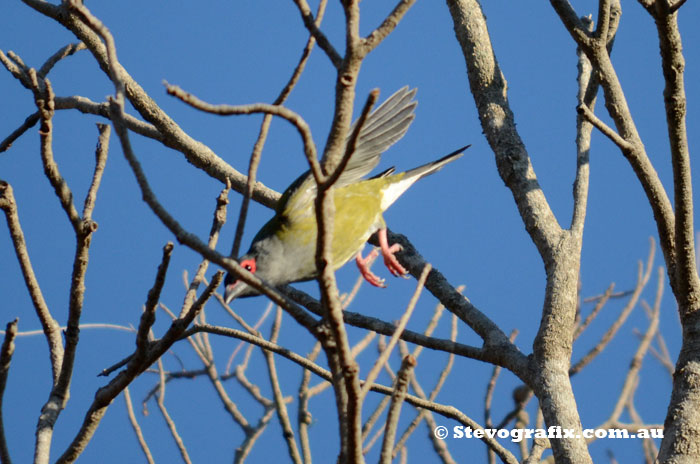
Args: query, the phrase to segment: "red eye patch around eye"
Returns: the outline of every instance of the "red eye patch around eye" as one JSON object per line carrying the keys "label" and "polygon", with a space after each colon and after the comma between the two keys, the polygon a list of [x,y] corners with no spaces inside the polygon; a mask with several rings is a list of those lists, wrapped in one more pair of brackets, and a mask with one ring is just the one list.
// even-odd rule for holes
{"label": "red eye patch around eye", "polygon": [[242,261],[241,260],[240,266],[252,273],[256,273],[256,263],[254,258],[250,258]]}

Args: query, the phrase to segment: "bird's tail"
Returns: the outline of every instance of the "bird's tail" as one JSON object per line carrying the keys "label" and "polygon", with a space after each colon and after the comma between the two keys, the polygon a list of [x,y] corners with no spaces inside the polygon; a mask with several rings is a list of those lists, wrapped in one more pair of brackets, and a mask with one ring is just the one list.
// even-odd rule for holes
{"label": "bird's tail", "polygon": [[386,188],[383,193],[381,204],[382,211],[384,211],[415,182],[420,179],[439,170],[444,166],[462,156],[464,151],[472,145],[467,145],[435,161],[402,173],[395,175],[396,181],[389,184]]}
{"label": "bird's tail", "polygon": [[471,145],[467,145],[437,160],[405,172],[403,179],[407,180],[411,178],[414,182],[441,169],[445,165],[461,157],[464,153]]}

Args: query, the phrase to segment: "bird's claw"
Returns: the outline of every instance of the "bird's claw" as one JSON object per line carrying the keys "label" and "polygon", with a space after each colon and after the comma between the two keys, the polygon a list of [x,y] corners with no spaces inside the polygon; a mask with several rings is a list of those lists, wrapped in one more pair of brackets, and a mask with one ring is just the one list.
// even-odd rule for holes
{"label": "bird's claw", "polygon": [[[396,243],[390,246],[388,246],[386,229],[380,229],[378,234],[381,251],[385,265],[392,275],[399,277],[409,278],[407,270],[401,265],[395,255],[395,253],[400,251],[404,248],[400,244]],[[360,272],[367,282],[374,286],[383,288],[386,287],[385,281],[374,274],[369,268],[369,264],[379,253],[375,247],[365,258],[362,257],[361,252],[356,255],[356,263]]]}
{"label": "bird's claw", "polygon": [[386,248],[382,248],[382,253],[384,260],[385,265],[392,275],[399,277],[399,276],[403,277],[407,275],[407,270],[400,264],[394,254],[395,253],[403,249],[401,245],[396,243],[390,247]]}
{"label": "bird's claw", "polygon": [[356,257],[356,263],[359,270],[361,274],[366,281],[372,285],[381,288],[386,288],[385,280],[379,277],[371,271],[369,267],[369,263],[378,255],[377,249],[373,249],[365,258],[362,258],[361,251]]}
{"label": "bird's claw", "polygon": [[369,272],[369,269],[367,273],[362,273],[363,276],[367,282],[374,286],[381,288],[386,288],[385,279],[380,278],[370,271]]}

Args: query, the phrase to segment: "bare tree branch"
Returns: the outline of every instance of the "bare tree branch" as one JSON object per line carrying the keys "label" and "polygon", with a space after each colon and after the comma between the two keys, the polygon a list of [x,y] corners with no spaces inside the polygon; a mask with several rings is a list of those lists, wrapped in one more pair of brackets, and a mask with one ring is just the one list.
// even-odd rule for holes
{"label": "bare tree branch", "polygon": [[380,456],[380,463],[385,464],[390,464],[393,459],[393,449],[399,417],[402,405],[406,395],[416,362],[415,358],[409,354],[404,357],[402,363],[395,380],[394,391],[391,397],[391,403],[388,411],[384,435]]}
{"label": "bare tree branch", "polygon": [[366,396],[370,385],[375,381],[384,365],[387,361],[394,347],[398,341],[408,322],[417,302],[429,273],[433,266],[427,263],[416,286],[416,289],[405,311],[397,324],[396,329],[392,335],[387,347],[381,354],[367,375],[365,381],[365,386],[362,390],[362,395]]}
{"label": "bare tree branch", "polygon": [[578,337],[582,334],[603,308],[613,294],[614,284],[613,282],[598,300],[596,304],[584,321],[577,326],[574,335],[574,340],[578,339]]}
{"label": "bare tree branch", "polygon": [[[311,371],[304,368],[298,395],[299,398],[297,424],[298,422],[299,439],[303,457],[304,464],[311,464],[312,461],[308,429],[312,422],[312,416],[308,409],[308,404],[310,396],[308,387],[311,376]],[[318,341],[307,358],[310,362],[314,362],[321,350],[321,345]]]}
{"label": "bare tree branch", "polygon": [[577,108],[577,111],[585,117],[587,121],[591,123],[614,143],[624,152],[631,152],[636,148],[630,143],[624,139],[616,132],[597,117],[585,104],[581,103]]}
{"label": "bare tree branch", "polygon": [[389,15],[384,20],[381,25],[372,31],[363,41],[364,48],[363,53],[367,54],[376,48],[397,26],[404,16],[417,0],[399,0],[397,4]]}
{"label": "bare tree branch", "polygon": [[7,444],[3,416],[3,411],[4,395],[11,362],[15,347],[14,341],[17,333],[18,319],[7,324],[1,349],[0,350],[0,461],[4,464],[11,464],[11,460],[9,450]]}
{"label": "bare tree branch", "polygon": [[5,151],[9,149],[14,142],[20,137],[28,130],[34,126],[40,120],[39,112],[35,112],[27,117],[24,122],[1,142],[0,143],[0,153]]}
{"label": "bare tree branch", "polygon": [[[111,76],[118,76],[124,83],[127,98],[145,120],[154,125],[162,135],[166,145],[182,153],[194,165],[224,183],[228,177],[233,188],[240,192],[244,191],[246,178],[217,156],[210,148],[186,134],[149,96],[118,62],[111,72],[106,48],[98,34],[89,27],[71,10],[63,4],[59,6],[40,0],[23,0],[23,2],[37,11],[55,20],[75,34],[77,38],[83,42],[93,55],[104,72]],[[257,182],[253,198],[266,206],[273,207],[280,195]]]}
{"label": "bare tree branch", "polygon": [[11,185],[0,179],[0,208],[4,211],[14,248],[25,282],[48,344],[54,384],[58,381],[60,366],[64,353],[63,343],[60,326],[53,317],[45,301],[30,260],[26,243],[19,219],[16,203]]}
{"label": "bare tree branch", "polygon": [[[302,464],[302,459],[297,446],[294,433],[285,403],[275,365],[273,352],[268,351],[264,351],[265,356],[268,369],[268,373],[273,392],[276,411],[283,430],[283,435],[287,444],[289,455],[292,461],[296,464]],[[271,329],[270,342],[276,343],[278,338],[282,317],[282,309],[278,306],[275,320]]]}
{"label": "bare tree branch", "polygon": [[132,403],[128,387],[126,387],[123,392],[126,407],[129,420],[136,435],[137,439],[146,459],[149,464],[155,464],[155,462],[139,425],[133,410]]}
{"label": "bare tree branch", "polygon": [[233,115],[256,114],[262,113],[275,115],[283,118],[295,126],[303,141],[305,153],[313,174],[317,181],[321,182],[324,177],[318,163],[315,144],[310,130],[308,126],[301,116],[291,110],[280,105],[271,105],[263,103],[236,106],[228,105],[211,105],[184,91],[177,86],[166,83],[167,92],[193,107],[209,113],[221,115]]}
{"label": "bare tree branch", "polygon": [[321,14],[317,12],[317,18],[314,19],[309,6],[306,0],[294,0],[294,1],[300,12],[304,24],[314,38],[329,58],[331,62],[336,69],[340,69],[343,60],[328,39],[319,28],[318,22],[318,18]]}
{"label": "bare tree branch", "polygon": [[602,337],[600,341],[585,355],[569,369],[570,375],[574,375],[593,360],[604,349],[620,328],[636,305],[638,300],[650,277],[653,266],[653,261],[655,253],[655,243],[653,239],[650,239],[650,247],[649,254],[646,265],[646,269],[643,270],[641,261],[639,264],[638,269],[637,283],[632,295],[618,317]]}
{"label": "bare tree branch", "polygon": [[175,423],[168,412],[165,403],[165,378],[162,363],[162,359],[159,358],[157,362],[158,366],[160,380],[159,385],[159,391],[157,395],[157,403],[173,439],[178,449],[183,460],[187,464],[191,464],[192,462],[186,447],[182,439],[177,431],[177,428]]}

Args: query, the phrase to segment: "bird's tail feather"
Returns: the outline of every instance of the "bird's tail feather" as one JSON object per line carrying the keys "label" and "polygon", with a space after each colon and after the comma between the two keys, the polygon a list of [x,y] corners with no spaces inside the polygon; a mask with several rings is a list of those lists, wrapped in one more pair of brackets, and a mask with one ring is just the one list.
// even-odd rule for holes
{"label": "bird's tail feather", "polygon": [[399,180],[388,185],[384,190],[381,202],[381,208],[383,212],[410,187],[414,183],[418,180],[441,169],[445,165],[457,159],[462,156],[464,151],[472,145],[467,145],[437,160],[432,162],[397,175],[396,176]]}
{"label": "bird's tail feather", "polygon": [[404,174],[404,179],[412,178],[414,182],[421,178],[440,170],[445,165],[461,157],[466,149],[467,149],[472,145],[467,145],[439,159],[408,171]]}

